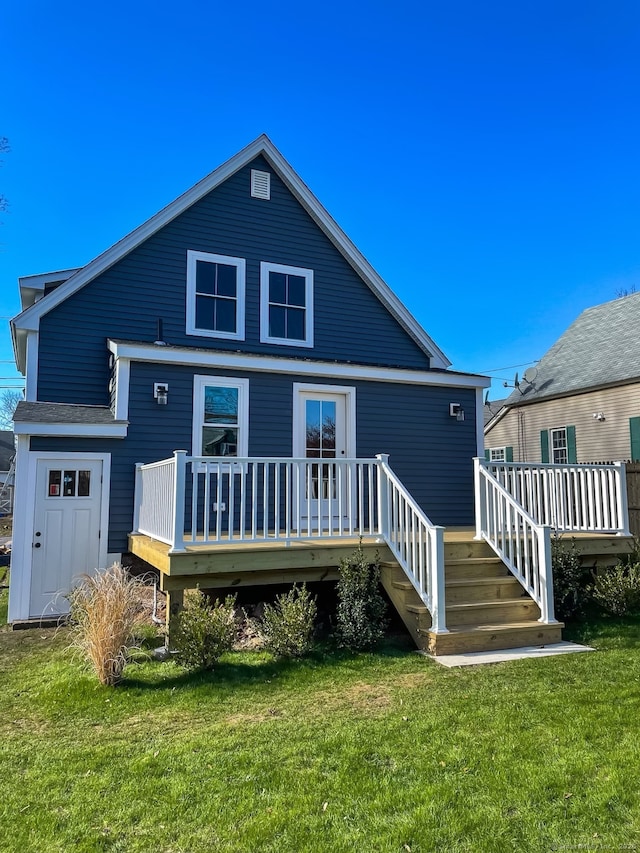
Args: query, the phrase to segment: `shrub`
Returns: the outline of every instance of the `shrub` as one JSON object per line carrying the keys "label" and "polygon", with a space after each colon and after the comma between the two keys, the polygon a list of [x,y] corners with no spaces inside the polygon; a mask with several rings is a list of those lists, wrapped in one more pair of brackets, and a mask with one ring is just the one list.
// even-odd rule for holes
{"label": "shrub", "polygon": [[336,637],[339,645],[355,651],[367,650],[372,648],[383,638],[387,625],[386,611],[387,605],[379,590],[380,568],[378,554],[374,563],[369,563],[360,544],[350,557],[341,560],[339,568],[339,578],[337,586],[338,604],[336,618]]}
{"label": "shrub", "polygon": [[617,616],[622,616],[637,613],[640,609],[640,563],[630,563],[622,560],[614,567],[602,570],[595,576],[595,582],[593,588],[593,598],[608,612]]}
{"label": "shrub", "polygon": [[281,657],[302,657],[312,649],[315,624],[317,613],[316,596],[311,596],[304,583],[299,589],[295,584],[288,593],[277,596],[274,605],[264,604],[263,629],[266,648],[275,655]]}
{"label": "shrub", "polygon": [[94,575],[85,575],[69,595],[72,644],[88,661],[102,684],[112,686],[119,682],[131,648],[134,643],[134,631],[142,616],[141,594],[144,580],[140,578],[132,578],[120,564],[114,564],[109,568]]}
{"label": "shrub", "polygon": [[212,604],[204,593],[197,589],[186,598],[184,607],[177,617],[174,631],[170,640],[177,653],[175,657],[176,662],[190,669],[211,669],[221,656],[232,648],[236,636],[235,613],[236,596],[227,596],[224,602],[216,601]]}
{"label": "shrub", "polygon": [[563,621],[583,615],[587,604],[590,598],[589,576],[589,569],[582,566],[580,554],[576,546],[575,540],[571,539],[571,545],[567,548],[563,547],[562,540],[555,536],[552,540],[552,561],[554,597],[556,618]]}

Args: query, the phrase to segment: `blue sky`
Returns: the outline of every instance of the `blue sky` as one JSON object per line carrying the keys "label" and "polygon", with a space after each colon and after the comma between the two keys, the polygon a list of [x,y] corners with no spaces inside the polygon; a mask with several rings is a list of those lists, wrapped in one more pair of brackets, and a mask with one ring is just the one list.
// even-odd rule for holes
{"label": "blue sky", "polygon": [[4,0],[0,14],[3,43],[3,84],[0,90],[0,133],[12,143],[0,170],[0,192],[10,200],[10,211],[0,215],[0,356],[2,377],[15,375],[6,318],[19,311],[17,276],[84,265],[264,131],[460,371],[496,371],[492,397],[505,396],[501,381],[538,359],[582,310],[640,285],[640,4],[636,2],[455,2],[259,2],[112,2],[104,4]]}

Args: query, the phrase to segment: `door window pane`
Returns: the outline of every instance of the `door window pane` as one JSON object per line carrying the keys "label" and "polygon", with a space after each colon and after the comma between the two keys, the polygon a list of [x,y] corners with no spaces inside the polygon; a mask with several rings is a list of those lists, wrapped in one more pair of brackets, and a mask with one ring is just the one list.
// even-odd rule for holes
{"label": "door window pane", "polygon": [[48,497],[59,497],[61,492],[61,484],[62,472],[59,470],[49,470],[48,493]]}
{"label": "door window pane", "polygon": [[79,470],[78,473],[78,489],[77,493],[78,497],[88,497],[90,494],[90,470]]}
{"label": "door window pane", "polygon": [[306,400],[306,457],[335,458],[336,440],[336,401],[318,400]]}
{"label": "door window pane", "polygon": [[63,496],[74,497],[76,493],[76,470],[65,470],[63,478]]}

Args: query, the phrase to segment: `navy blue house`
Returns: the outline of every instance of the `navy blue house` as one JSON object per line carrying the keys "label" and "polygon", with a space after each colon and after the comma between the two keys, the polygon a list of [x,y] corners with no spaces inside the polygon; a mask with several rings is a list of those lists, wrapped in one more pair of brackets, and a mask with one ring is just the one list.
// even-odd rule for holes
{"label": "navy blue house", "polygon": [[[473,458],[483,452],[482,393],[488,379],[452,371],[449,361],[346,236],[266,136],[262,136],[85,267],[20,278],[22,312],[11,322],[16,360],[26,379],[26,400],[18,407],[15,423],[18,439],[15,529],[9,617],[12,622],[65,611],[64,593],[76,574],[120,560],[132,531],[158,524],[158,538],[175,545],[176,524],[209,528],[244,525],[247,538],[265,521],[268,503],[277,502],[288,539],[306,523],[308,535],[333,500],[344,518],[350,516],[356,489],[341,479],[357,469],[354,462],[387,453],[394,475],[432,523],[444,526],[473,524]],[[299,467],[288,465],[282,481],[298,476],[299,504],[289,518],[287,496],[275,498],[279,474],[267,486],[265,472],[274,460],[324,459],[304,469],[301,493]],[[220,478],[227,477],[215,494],[193,495],[204,460],[212,460]],[[184,457],[193,458],[191,486],[176,480]],[[353,475],[363,502],[371,501],[359,472]],[[251,460],[266,460],[251,488]],[[168,507],[172,513],[167,531],[159,518]],[[250,521],[259,494],[265,505]],[[176,501],[186,502],[179,519],[175,519]],[[241,498],[234,492],[240,479],[246,484]],[[231,522],[218,520],[229,504]]]}

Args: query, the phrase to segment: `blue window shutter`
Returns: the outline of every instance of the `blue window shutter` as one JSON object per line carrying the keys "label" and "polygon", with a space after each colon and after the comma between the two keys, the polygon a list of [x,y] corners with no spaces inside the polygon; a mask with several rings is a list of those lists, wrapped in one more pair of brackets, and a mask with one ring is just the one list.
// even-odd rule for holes
{"label": "blue window shutter", "polygon": [[569,464],[577,464],[576,439],[576,435],[575,426],[566,426],[567,444],[567,458]]}
{"label": "blue window shutter", "polygon": [[542,430],[540,433],[541,456],[541,460],[544,464],[549,462],[549,437],[548,430]]}
{"label": "blue window shutter", "polygon": [[640,417],[633,417],[629,419],[630,435],[630,441],[631,457],[632,461],[640,461]]}
{"label": "blue window shutter", "polygon": [[489,449],[485,449],[484,453],[484,457],[486,461],[490,461],[490,451]]}
{"label": "blue window shutter", "polygon": [[513,462],[513,449],[510,445],[505,448],[505,461],[508,462]]}

